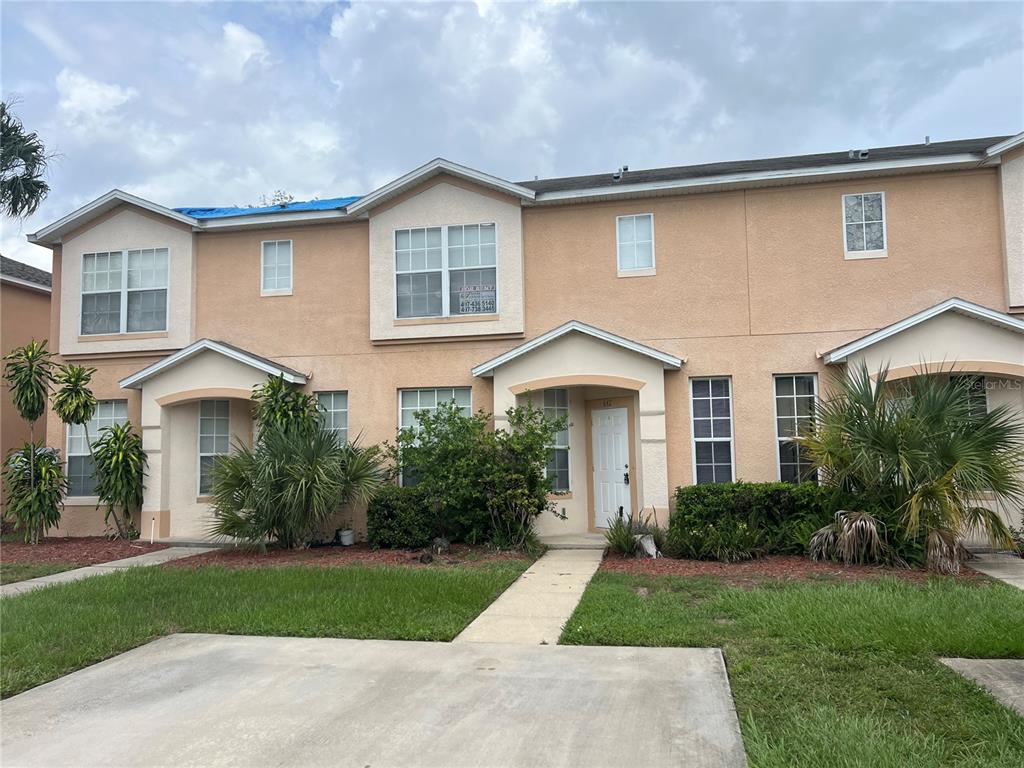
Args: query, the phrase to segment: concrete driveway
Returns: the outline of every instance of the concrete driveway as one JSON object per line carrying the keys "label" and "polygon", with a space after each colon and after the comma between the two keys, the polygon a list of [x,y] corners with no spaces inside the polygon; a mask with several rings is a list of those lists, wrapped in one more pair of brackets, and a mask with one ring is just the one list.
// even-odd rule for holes
{"label": "concrete driveway", "polygon": [[739,767],[745,760],[723,660],[717,649],[619,648],[430,643],[173,634],[0,703],[4,768],[19,766],[373,766],[474,766],[554,766]]}

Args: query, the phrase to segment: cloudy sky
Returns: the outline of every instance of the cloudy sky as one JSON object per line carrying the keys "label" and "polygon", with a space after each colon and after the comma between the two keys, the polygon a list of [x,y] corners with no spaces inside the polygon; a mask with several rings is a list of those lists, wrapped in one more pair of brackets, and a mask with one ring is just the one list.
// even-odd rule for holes
{"label": "cloudy sky", "polygon": [[607,171],[625,163],[637,168],[919,142],[1014,133],[1024,129],[1024,3],[574,3],[309,3],[23,2],[3,0],[0,81],[4,99],[17,98],[16,111],[56,155],[49,176],[53,192],[33,217],[24,222],[3,221],[0,249],[6,255],[49,268],[49,251],[25,244],[24,236],[116,186],[168,206],[253,203],[281,188],[302,199],[364,193],[438,155],[514,180]]}

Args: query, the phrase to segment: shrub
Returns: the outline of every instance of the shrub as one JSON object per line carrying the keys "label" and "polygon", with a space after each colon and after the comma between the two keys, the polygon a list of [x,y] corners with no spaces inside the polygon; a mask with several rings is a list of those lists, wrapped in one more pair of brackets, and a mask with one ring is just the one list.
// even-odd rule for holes
{"label": "shrub", "polygon": [[428,546],[437,533],[435,529],[436,515],[428,509],[424,492],[420,487],[400,487],[388,484],[384,486],[370,504],[367,511],[368,541],[375,548],[406,548],[413,549]]}
{"label": "shrub", "polygon": [[641,550],[637,536],[648,535],[652,536],[656,549],[661,552],[665,551],[667,544],[666,531],[653,522],[651,515],[643,516],[642,510],[639,515],[626,517],[621,512],[615,516],[606,530],[605,536],[609,549],[624,556],[634,556]]}
{"label": "shrub", "polygon": [[147,458],[142,448],[141,436],[134,432],[130,423],[125,423],[103,428],[99,439],[93,447],[97,483],[96,494],[101,502],[106,505],[105,523],[112,517],[119,536],[129,539],[138,535],[132,524],[132,513],[142,507],[145,469]]}
{"label": "shrub", "polygon": [[60,452],[37,443],[25,443],[22,448],[12,451],[4,463],[3,477],[7,492],[7,513],[15,520],[15,530],[22,530],[25,543],[37,544],[44,535],[47,529],[56,526],[60,519],[60,511],[68,485]]}
{"label": "shrub", "polygon": [[676,509],[670,520],[665,552],[676,557],[734,561],[778,553],[807,553],[812,534],[831,520],[835,502],[831,491],[811,483],[738,483],[696,485],[678,488],[675,495]]}

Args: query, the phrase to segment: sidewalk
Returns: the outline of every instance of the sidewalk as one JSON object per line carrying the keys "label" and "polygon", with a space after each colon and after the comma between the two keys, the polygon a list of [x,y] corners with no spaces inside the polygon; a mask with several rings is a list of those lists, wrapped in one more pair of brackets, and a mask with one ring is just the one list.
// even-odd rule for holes
{"label": "sidewalk", "polygon": [[21,594],[53,584],[67,583],[94,576],[106,574],[133,567],[150,566],[211,551],[209,547],[171,547],[166,549],[154,551],[136,556],[61,572],[33,579],[0,586],[0,598]]}
{"label": "sidewalk", "polygon": [[557,644],[562,628],[578,604],[587,585],[599,566],[603,556],[603,550],[585,549],[568,549],[564,550],[550,550],[538,560],[463,631],[452,641],[457,643],[478,642],[532,645],[544,644],[553,645]]}
{"label": "sidewalk", "polygon": [[1011,554],[999,553],[976,554],[975,558],[966,563],[968,567],[1022,590],[1024,590],[1024,559]]}

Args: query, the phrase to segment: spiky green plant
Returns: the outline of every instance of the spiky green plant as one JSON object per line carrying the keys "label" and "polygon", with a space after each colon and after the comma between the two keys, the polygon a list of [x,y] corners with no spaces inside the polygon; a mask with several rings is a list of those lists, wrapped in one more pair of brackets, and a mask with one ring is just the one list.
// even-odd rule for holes
{"label": "spiky green plant", "polygon": [[15,529],[23,532],[24,542],[31,544],[37,544],[48,528],[55,526],[60,520],[60,508],[67,490],[68,484],[59,450],[44,446],[40,443],[25,443],[22,447],[11,452],[4,463],[3,474],[4,483],[7,489],[7,513],[15,520]]}
{"label": "spiky green plant", "polygon": [[[863,363],[837,379],[832,395],[819,404],[816,421],[809,432],[798,438],[825,482],[839,489],[845,498],[854,500],[859,510],[891,520],[899,529],[895,534],[908,548],[923,552],[928,568],[941,572],[957,572],[965,550],[955,543],[973,530],[985,531],[993,546],[1009,546],[1009,531],[997,509],[1019,509],[1024,501],[1024,421],[1006,405],[979,415],[970,405],[970,383],[945,371],[925,371],[894,386],[883,367],[874,378]],[[994,499],[994,509],[982,505],[982,499]]]}
{"label": "spiky green plant", "polygon": [[130,422],[104,427],[93,450],[96,481],[96,493],[100,502],[106,506],[105,523],[112,518],[118,535],[126,539],[132,539],[135,533],[132,524],[132,513],[141,508],[143,500],[144,477],[147,458],[142,446],[141,437],[134,431]]}
{"label": "spiky green plant", "polygon": [[271,376],[264,384],[254,387],[252,399],[255,404],[254,419],[261,430],[272,426],[285,429],[311,430],[320,419],[317,403],[314,397],[303,392],[294,386],[284,381],[283,376]]}
{"label": "spiky green plant", "polygon": [[231,537],[262,547],[271,539],[284,547],[293,548],[305,544],[331,516],[348,503],[369,501],[383,482],[381,458],[375,448],[364,449],[353,443],[342,443],[336,433],[316,422],[308,429],[284,428],[275,424],[261,425],[259,438],[253,448],[235,443],[233,454],[218,457],[213,466],[213,520],[209,533],[218,536]]}
{"label": "spiky green plant", "polygon": [[65,364],[58,368],[54,377],[56,388],[51,399],[51,404],[55,413],[65,424],[86,426],[86,439],[88,439],[87,425],[94,415],[97,405],[97,401],[89,385],[96,370],[74,364]]}
{"label": "spiky green plant", "polygon": [[45,412],[48,398],[54,379],[54,368],[53,355],[47,349],[47,340],[38,341],[34,339],[22,347],[16,348],[5,356],[4,378],[7,382],[11,398],[20,415],[31,427]]}
{"label": "spiky green plant", "polygon": [[36,133],[27,131],[19,118],[10,111],[11,102],[0,102],[0,209],[6,217],[21,218],[31,215],[49,192],[49,186],[43,177],[49,158],[42,142]]}

